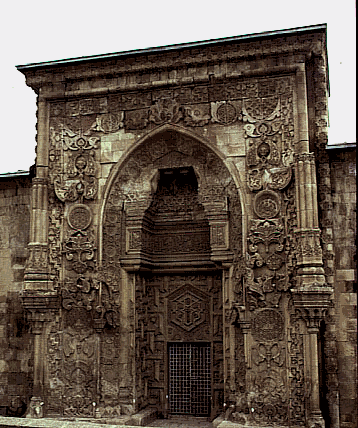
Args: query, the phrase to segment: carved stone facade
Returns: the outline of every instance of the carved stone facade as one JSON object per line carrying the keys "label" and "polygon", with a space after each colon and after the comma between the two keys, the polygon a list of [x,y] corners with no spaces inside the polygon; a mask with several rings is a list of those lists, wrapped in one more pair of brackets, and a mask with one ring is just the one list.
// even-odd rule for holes
{"label": "carved stone facade", "polygon": [[21,296],[33,336],[33,391],[28,414],[33,417],[116,418],[153,407],[162,418],[174,413],[223,418],[248,426],[339,427],[339,421],[339,389],[334,382],[338,356],[334,352],[334,280],[336,272],[324,258],[334,250],[327,242],[329,230],[318,207],[325,177],[318,153],[323,150],[311,129],[312,109],[320,109],[319,95],[326,103],[326,30],[323,25],[268,35],[184,45],[167,50],[161,48],[94,58],[18,67],[38,96],[38,120],[36,176],[32,181],[32,213],[27,262]]}

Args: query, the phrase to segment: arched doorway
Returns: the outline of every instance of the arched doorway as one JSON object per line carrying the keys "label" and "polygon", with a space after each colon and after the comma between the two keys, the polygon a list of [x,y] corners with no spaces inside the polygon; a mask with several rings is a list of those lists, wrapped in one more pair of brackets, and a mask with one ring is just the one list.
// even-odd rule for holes
{"label": "arched doorway", "polygon": [[[108,186],[103,211],[101,264],[107,283],[121,284],[121,342],[123,347],[118,369],[126,376],[121,376],[119,390],[123,400],[133,403],[136,411],[149,405],[158,407],[163,414],[215,415],[221,410],[224,402],[224,308],[235,287],[229,278],[242,258],[242,224],[240,199],[233,178],[222,160],[209,146],[194,136],[166,127],[136,147],[116,170]],[[241,294],[238,286],[234,293]]]}

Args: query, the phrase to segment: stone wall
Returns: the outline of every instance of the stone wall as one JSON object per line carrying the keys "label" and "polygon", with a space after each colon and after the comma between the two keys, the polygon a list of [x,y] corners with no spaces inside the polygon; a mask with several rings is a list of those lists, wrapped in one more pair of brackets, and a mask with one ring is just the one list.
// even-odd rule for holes
{"label": "stone wall", "polygon": [[[191,45],[170,50],[159,49],[101,58],[20,67],[29,86],[38,93],[37,167],[33,185],[31,236],[22,296],[34,334],[34,361],[33,416],[46,415],[81,417],[133,414],[149,403],[158,405],[165,415],[168,380],[160,364],[167,358],[167,345],[174,340],[166,324],[174,331],[179,318],[168,319],[163,308],[190,292],[183,272],[221,270],[222,307],[212,310],[220,330],[217,363],[218,392],[223,391],[223,407],[231,406],[225,417],[257,425],[324,427],[338,428],[341,422],[351,428],[354,421],[354,361],[346,359],[355,354],[348,338],[352,302],[344,283],[352,277],[353,265],[348,262],[352,237],[348,236],[347,213],[351,212],[349,189],[337,172],[346,162],[331,162],[326,147],[328,135],[328,73],[324,26],[289,36],[215,43],[195,49]],[[186,233],[169,234],[168,218],[183,223]],[[153,285],[146,276],[135,275],[142,270],[166,277]],[[180,340],[192,341],[195,325],[186,328]],[[188,211],[188,184],[193,198],[196,208]],[[170,281],[183,288],[178,296],[170,290]],[[182,185],[184,172],[194,178]],[[201,290],[195,297],[207,301]],[[162,178],[171,173],[177,181]],[[204,234],[209,245],[201,246]],[[153,315],[147,308],[158,307]],[[342,279],[342,292],[337,283]]]}
{"label": "stone wall", "polygon": [[335,258],[336,275],[335,282],[336,320],[339,388],[340,394],[340,419],[342,427],[357,427],[357,302],[356,261],[356,150],[352,148],[344,149],[334,149],[329,151],[331,167],[331,176],[333,211],[333,223]]}
{"label": "stone wall", "polygon": [[29,241],[30,225],[30,190],[31,182],[29,176],[9,177],[0,178],[0,413],[19,417],[24,409],[22,404],[27,401],[32,381],[32,344],[19,295],[22,288],[27,252],[26,248]]}

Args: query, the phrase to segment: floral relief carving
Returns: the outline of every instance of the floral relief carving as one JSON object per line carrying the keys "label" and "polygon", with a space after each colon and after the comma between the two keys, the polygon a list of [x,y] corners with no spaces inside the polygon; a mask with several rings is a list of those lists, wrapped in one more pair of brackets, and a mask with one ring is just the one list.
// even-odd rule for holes
{"label": "floral relief carving", "polygon": [[49,407],[48,411],[52,413],[62,413],[62,405],[63,389],[64,385],[63,381],[62,362],[62,343],[61,324],[57,319],[52,323],[47,341],[47,356],[49,375],[49,382],[50,386],[48,394],[49,396]]}
{"label": "floral relief carving", "polygon": [[248,124],[244,126],[247,135],[248,149],[246,162],[249,168],[247,178],[247,184],[251,191],[256,191],[262,189],[282,190],[288,185],[291,179],[292,172],[290,167],[282,165],[282,153],[281,148],[282,144],[281,140],[282,138],[281,123],[277,121],[273,124],[262,123],[258,125]]}
{"label": "floral relief carving", "polygon": [[62,305],[67,311],[76,308],[83,308],[91,314],[96,326],[102,329],[107,322],[110,326],[115,327],[119,325],[119,293],[118,286],[114,287],[105,283],[102,273],[96,273],[92,275],[80,275],[75,278],[66,280],[62,288]]}
{"label": "floral relief carving", "polygon": [[173,123],[177,123],[182,117],[182,113],[180,109],[180,106],[175,100],[163,98],[156,101],[154,105],[150,107],[149,112],[149,121],[153,122],[158,125],[169,122]]}
{"label": "floral relief carving", "polygon": [[[250,328],[253,345],[250,345],[250,357],[253,369],[249,372],[247,404],[251,411],[249,419],[255,424],[286,424],[290,418],[289,409],[289,393],[287,375],[286,349],[282,343],[287,335],[285,323],[286,311],[282,311],[284,303],[284,296],[291,286],[290,278],[295,268],[295,246],[296,238],[293,233],[295,222],[294,199],[292,180],[293,151],[292,89],[289,76],[284,82],[280,80],[268,80],[260,82],[256,98],[244,99],[242,107],[247,152],[246,161],[247,186],[251,193],[254,217],[250,220],[248,235],[247,271],[244,276],[245,296],[245,304],[251,315],[251,324]],[[244,316],[238,313],[236,317],[240,319]],[[241,321],[243,328],[247,328],[245,322]],[[243,408],[237,408],[243,415]],[[249,417],[244,417],[245,423]]]}
{"label": "floral relief carving", "polygon": [[[66,280],[62,280],[62,308],[68,313],[81,309],[90,315],[94,327],[119,327],[119,284],[123,257],[148,249],[147,244],[150,240],[159,255],[168,255],[168,249],[178,248],[177,253],[210,253],[212,247],[229,251],[233,261],[232,278],[234,299],[255,313],[259,309],[280,309],[282,292],[289,288],[287,264],[287,222],[283,217],[287,203],[285,195],[292,177],[290,152],[293,132],[290,110],[293,106],[285,100],[290,90],[290,78],[272,78],[225,82],[215,91],[206,85],[130,94],[114,94],[101,100],[102,112],[93,100],[66,105],[66,117],[91,124],[86,128],[63,126],[62,133],[54,127],[50,152],[50,176],[57,199],[51,214],[53,245],[50,253],[53,260],[63,256],[67,262]],[[229,346],[221,343],[223,334],[229,337],[228,328],[222,325],[223,299],[219,297],[212,327],[206,318],[207,306],[213,304],[201,289],[199,274],[188,286],[182,277],[180,285],[173,280],[136,284],[136,345],[130,350],[140,362],[138,378],[138,405],[155,405],[164,393],[163,336],[172,340],[195,339],[198,330],[204,338],[214,335],[216,348]],[[241,204],[237,189],[227,169],[209,148],[187,137],[170,132],[149,141],[133,151],[130,159],[115,177],[104,210],[102,267],[97,267],[93,201],[97,198],[100,136],[122,129],[137,130],[181,121],[187,126],[200,127],[212,123],[240,128],[246,137],[248,186],[253,194],[254,217],[249,224],[247,264],[242,253]],[[284,368],[285,350],[278,341],[284,332],[277,320],[278,336],[271,340],[264,322],[259,328],[254,321],[253,334],[261,338],[252,349],[252,361],[256,369],[251,379],[252,402],[257,412],[254,417],[257,422],[285,421],[287,417],[287,386],[280,370]],[[65,331],[63,347],[64,357],[71,367],[66,371],[64,401],[67,415],[88,416],[95,380],[90,361],[97,351],[94,331],[83,336],[74,327]],[[151,241],[148,233],[131,218],[131,212],[143,213],[148,209],[157,210],[165,217],[168,213],[186,219],[195,215],[203,218],[217,206],[227,216],[209,224],[212,229],[190,234],[191,247],[183,237],[157,233]],[[187,168],[192,166],[200,179],[199,189],[194,198],[191,193],[170,195],[158,205],[152,204],[156,186],[153,171],[172,168]],[[232,390],[245,391],[245,371],[238,365],[245,365],[244,335],[235,331],[236,363],[229,360],[229,349],[218,351],[213,365],[218,384],[226,376]],[[125,393],[119,379],[111,380],[111,369],[101,369],[101,392],[112,398]],[[112,358],[109,336],[101,351],[101,364]],[[61,246],[56,229],[64,219],[67,223]],[[170,316],[171,325],[166,327],[165,301],[171,309]],[[221,277],[216,286],[215,297],[221,288]],[[181,293],[176,293],[174,287],[181,287]],[[120,407],[111,413],[120,414]],[[56,268],[62,264],[56,260]],[[107,414],[103,406],[101,414]]]}
{"label": "floral relief carving", "polygon": [[258,365],[265,364],[266,369],[270,369],[272,365],[280,367],[284,364],[284,358],[283,351],[279,344],[275,343],[272,345],[267,345],[262,343],[252,349],[252,356],[254,364]]}
{"label": "floral relief carving", "polygon": [[283,338],[284,330],[284,319],[280,312],[274,309],[263,309],[256,312],[253,318],[252,325],[252,334],[255,340],[260,341],[267,341],[278,340]]}
{"label": "floral relief carving", "polygon": [[127,129],[131,130],[140,129],[144,129],[147,125],[149,120],[148,117],[148,110],[146,109],[139,109],[137,110],[127,111],[125,114],[125,125]]}
{"label": "floral relief carving", "polygon": [[97,116],[95,121],[91,127],[91,130],[106,133],[111,133],[117,131],[124,126],[124,112],[122,111],[117,113],[108,113]]}
{"label": "floral relief carving", "polygon": [[79,153],[74,154],[70,153],[67,158],[67,167],[66,172],[62,175],[57,176],[54,182],[55,191],[58,198],[63,202],[68,201],[73,202],[79,199],[81,203],[85,199],[89,200],[94,199],[97,193],[97,182],[95,176],[97,170],[94,151],[86,152],[84,150],[80,149]]}
{"label": "floral relief carving", "polygon": [[79,274],[86,272],[89,268],[94,269],[94,259],[96,247],[95,248],[94,240],[91,234],[85,233],[78,231],[70,235],[63,245],[63,251],[69,264],[68,265],[69,270],[72,270]]}
{"label": "floral relief carving", "polygon": [[93,407],[92,403],[96,400],[96,390],[97,374],[95,369],[95,365],[98,342],[95,334],[92,329],[86,328],[78,318],[72,328],[70,325],[63,333],[63,359],[64,357],[63,372],[64,389],[63,393],[64,413],[67,416],[84,416],[91,417],[93,414]]}
{"label": "floral relief carving", "polygon": [[251,413],[253,420],[257,423],[285,423],[288,419],[288,392],[283,373],[281,370],[271,368],[271,369],[260,372],[252,379],[249,387],[250,391],[248,395],[248,400],[249,408],[255,410]]}
{"label": "floral relief carving", "polygon": [[194,105],[192,106],[185,106],[183,107],[185,116],[184,119],[185,124],[189,126],[202,126],[207,125],[211,117],[210,114],[209,106],[207,105]]}

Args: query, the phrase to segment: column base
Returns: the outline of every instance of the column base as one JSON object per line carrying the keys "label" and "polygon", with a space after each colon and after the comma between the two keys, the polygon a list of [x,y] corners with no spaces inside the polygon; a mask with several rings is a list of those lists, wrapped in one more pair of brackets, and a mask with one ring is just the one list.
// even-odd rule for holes
{"label": "column base", "polygon": [[322,416],[321,411],[314,411],[316,412],[312,412],[307,421],[307,427],[310,428],[325,428],[325,421]]}

